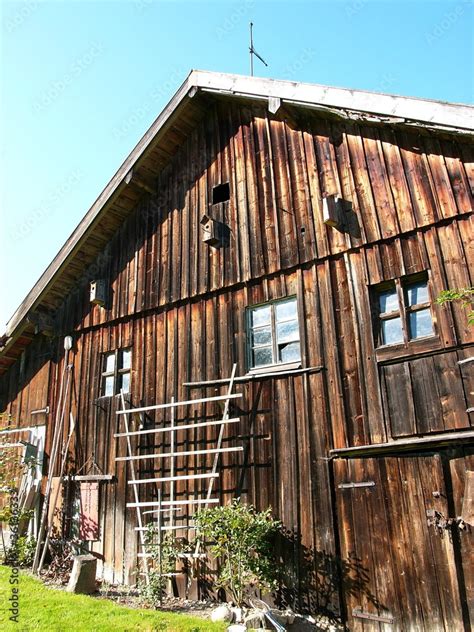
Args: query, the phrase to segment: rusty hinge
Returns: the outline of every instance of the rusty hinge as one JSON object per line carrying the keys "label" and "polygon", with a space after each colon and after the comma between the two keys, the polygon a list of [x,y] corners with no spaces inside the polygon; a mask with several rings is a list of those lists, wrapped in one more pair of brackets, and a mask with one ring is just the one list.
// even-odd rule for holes
{"label": "rusty hinge", "polygon": [[379,622],[390,624],[394,624],[394,617],[389,615],[378,615],[366,612],[364,612],[361,610],[354,609],[352,612],[353,617],[363,619],[373,620]]}
{"label": "rusty hinge", "polygon": [[367,487],[371,487],[375,486],[375,481],[364,481],[362,482],[352,482],[342,483],[338,485],[338,488],[341,489],[360,488]]}

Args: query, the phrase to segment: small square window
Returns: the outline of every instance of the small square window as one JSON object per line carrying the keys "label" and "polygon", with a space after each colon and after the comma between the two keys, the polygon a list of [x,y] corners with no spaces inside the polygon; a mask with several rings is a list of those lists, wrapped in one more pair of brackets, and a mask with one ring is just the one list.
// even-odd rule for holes
{"label": "small square window", "polygon": [[374,294],[374,304],[376,311],[375,329],[378,346],[382,346],[406,344],[414,340],[435,335],[431,313],[427,273],[417,275],[387,282],[373,288]]}
{"label": "small square window", "polygon": [[255,307],[249,308],[248,315],[249,330],[250,360],[250,368],[256,368],[286,363],[299,362],[301,358],[299,328],[296,297],[281,300]]}
{"label": "small square window", "polygon": [[108,397],[119,394],[121,390],[126,394],[130,391],[131,354],[131,349],[123,349],[104,354],[103,361],[103,369],[101,375],[101,396]]}

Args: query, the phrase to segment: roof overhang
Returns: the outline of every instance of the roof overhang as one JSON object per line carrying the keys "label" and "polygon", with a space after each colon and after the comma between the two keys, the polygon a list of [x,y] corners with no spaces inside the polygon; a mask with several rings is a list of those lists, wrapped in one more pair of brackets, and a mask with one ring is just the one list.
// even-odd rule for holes
{"label": "roof overhang", "polygon": [[[206,95],[217,94],[270,102],[269,106],[290,105],[321,110],[345,118],[383,123],[413,125],[455,134],[474,135],[474,107],[467,105],[310,84],[195,70],[189,75],[123,163],[8,322],[4,336],[0,338],[0,371],[16,360],[21,350],[21,345],[13,352],[14,343],[23,340],[25,346],[34,334],[35,320],[34,311],[39,307],[48,308],[47,296],[58,297],[72,286],[80,268],[74,260],[81,259],[83,270],[88,262],[86,251],[90,257],[104,247],[103,241],[110,238],[111,233],[129,213],[138,199],[136,187],[149,191],[154,190],[147,177],[148,169],[147,160],[156,165],[170,157],[186,132],[185,124],[178,128],[175,122],[183,116],[191,129],[201,110],[197,94]],[[128,198],[128,205],[118,203],[122,196]],[[93,234],[96,228],[102,239]],[[109,222],[104,221],[107,214]]]}

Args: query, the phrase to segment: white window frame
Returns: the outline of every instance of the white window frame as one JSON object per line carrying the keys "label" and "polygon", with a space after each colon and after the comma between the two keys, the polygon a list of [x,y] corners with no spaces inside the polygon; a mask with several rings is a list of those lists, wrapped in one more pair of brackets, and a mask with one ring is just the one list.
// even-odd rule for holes
{"label": "white window frame", "polygon": [[[117,395],[121,392],[119,386],[122,382],[122,376],[129,373],[129,388],[127,392],[130,392],[131,388],[131,368],[132,364],[131,347],[126,347],[107,352],[102,353],[101,364],[100,397],[112,397]],[[105,392],[106,379],[112,377],[113,379],[113,391],[111,395],[107,395]],[[123,356],[124,352],[130,352],[130,364],[127,368],[123,368]],[[108,357],[114,357],[114,365],[113,370],[109,371],[106,370]]]}
{"label": "white window frame", "polygon": [[[246,314],[247,352],[247,364],[249,373],[262,373],[276,371],[288,370],[300,368],[302,359],[300,322],[297,297],[295,294],[291,296],[285,297],[253,305],[247,307]],[[279,348],[277,336],[276,306],[289,301],[294,301],[296,305],[296,321],[298,325],[298,340],[292,342],[298,342],[300,359],[287,362],[278,360],[279,354]],[[261,326],[266,327],[270,326],[271,332],[272,364],[254,365],[253,360],[253,331],[259,327],[252,327],[252,311],[262,307],[270,307],[270,324]],[[290,322],[295,320],[293,318],[286,321],[277,321],[280,322]]]}

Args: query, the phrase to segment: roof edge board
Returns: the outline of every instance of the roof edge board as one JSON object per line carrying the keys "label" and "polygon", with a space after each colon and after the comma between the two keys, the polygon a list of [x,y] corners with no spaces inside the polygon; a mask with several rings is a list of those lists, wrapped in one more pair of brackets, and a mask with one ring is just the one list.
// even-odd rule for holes
{"label": "roof edge board", "polygon": [[301,83],[286,81],[196,70],[191,73],[190,79],[197,87],[257,98],[279,97],[284,100],[360,111],[450,127],[474,130],[474,107],[466,104],[455,104],[447,102],[364,91],[330,87],[318,84]]}

